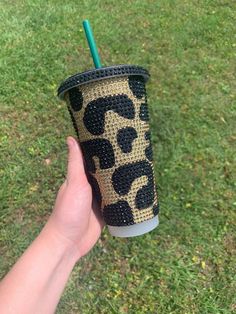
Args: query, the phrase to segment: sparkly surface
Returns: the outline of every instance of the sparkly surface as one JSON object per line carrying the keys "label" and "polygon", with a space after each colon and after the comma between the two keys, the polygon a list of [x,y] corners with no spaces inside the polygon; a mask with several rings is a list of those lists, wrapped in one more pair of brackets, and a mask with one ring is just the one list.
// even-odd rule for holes
{"label": "sparkly surface", "polygon": [[148,71],[141,67],[133,65],[116,65],[114,66],[104,67],[97,69],[95,69],[81,73],[76,74],[70,77],[63,82],[58,89],[58,96],[62,98],[64,97],[65,92],[76,86],[80,86],[84,84],[93,82],[93,81],[97,82],[98,80],[102,80],[105,78],[113,78],[116,76],[122,77],[123,76],[129,77],[134,76],[144,81],[147,81],[149,77]]}
{"label": "sparkly surface", "polygon": [[132,150],[132,144],[134,140],[134,139],[138,137],[137,132],[134,127],[125,127],[127,128],[122,128],[118,130],[117,135],[117,142],[121,149],[123,153],[130,153]]}
{"label": "sparkly surface", "polygon": [[145,84],[143,76],[125,76],[105,79],[85,84],[72,89],[73,93],[68,93],[64,96],[67,100],[73,123],[77,131],[85,159],[87,169],[90,174],[90,182],[93,187],[93,192],[100,201],[104,218],[107,224],[113,226],[123,226],[135,224],[153,218],[158,212],[158,204],[154,178],[152,158],[151,135],[148,122],[149,118]]}

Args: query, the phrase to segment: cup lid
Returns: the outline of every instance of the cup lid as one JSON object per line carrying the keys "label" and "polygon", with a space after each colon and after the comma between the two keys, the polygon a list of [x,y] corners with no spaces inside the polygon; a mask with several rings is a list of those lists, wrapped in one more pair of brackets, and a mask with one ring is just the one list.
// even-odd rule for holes
{"label": "cup lid", "polygon": [[147,81],[150,75],[149,74],[147,70],[139,66],[133,65],[129,65],[123,64],[125,65],[117,65],[99,68],[90,70],[80,73],[78,73],[68,78],[63,82],[61,84],[58,89],[58,97],[62,99],[64,98],[64,94],[70,89],[74,87],[82,85],[88,83],[100,80],[117,76],[117,77],[124,76],[131,76],[129,75],[138,76],[142,76],[145,82]]}

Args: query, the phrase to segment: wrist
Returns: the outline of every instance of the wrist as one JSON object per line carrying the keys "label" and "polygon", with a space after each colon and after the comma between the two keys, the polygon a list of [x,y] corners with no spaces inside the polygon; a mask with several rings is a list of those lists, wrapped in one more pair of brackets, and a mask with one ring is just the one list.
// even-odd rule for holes
{"label": "wrist", "polygon": [[39,236],[40,237],[44,238],[44,243],[50,247],[52,251],[52,254],[59,254],[57,255],[63,259],[69,259],[74,265],[80,258],[80,254],[78,249],[75,243],[60,233],[55,226],[52,219],[51,220],[51,216],[48,221],[42,230]]}

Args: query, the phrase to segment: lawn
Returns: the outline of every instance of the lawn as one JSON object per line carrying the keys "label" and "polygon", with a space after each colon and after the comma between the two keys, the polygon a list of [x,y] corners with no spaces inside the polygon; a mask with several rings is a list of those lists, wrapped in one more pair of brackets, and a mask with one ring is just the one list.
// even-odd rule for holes
{"label": "lawn", "polygon": [[58,313],[113,313],[148,314],[161,313],[200,314],[204,313],[221,314],[235,313],[236,309],[236,153],[236,82],[235,78],[236,68],[236,4],[234,0],[183,0],[91,1],[1,0],[0,6],[1,50],[0,68],[1,92],[0,96],[1,114],[0,136],[1,158],[0,245],[0,278],[4,275],[40,231],[52,209],[57,191],[64,179],[66,169],[67,151],[65,140],[68,135],[75,135],[65,104],[57,99],[56,90],[61,81],[70,75],[93,67],[82,28],[82,20],[87,17],[92,23],[103,65],[127,63],[142,65],[150,71],[152,77],[147,85],[155,161],[155,172],[158,185],[161,209],[159,227],[150,233],[140,237],[127,239],[113,238],[105,230],[94,250],[76,265],[58,308]]}

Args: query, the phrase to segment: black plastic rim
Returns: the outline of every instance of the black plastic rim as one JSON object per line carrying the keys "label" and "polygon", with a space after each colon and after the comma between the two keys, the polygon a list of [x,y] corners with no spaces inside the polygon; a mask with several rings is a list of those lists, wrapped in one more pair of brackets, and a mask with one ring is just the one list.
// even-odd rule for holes
{"label": "black plastic rim", "polygon": [[117,77],[124,76],[128,76],[133,75],[138,76],[142,76],[146,82],[150,76],[147,70],[139,66],[131,65],[113,65],[115,66],[104,67],[87,71],[86,72],[78,73],[68,78],[63,82],[61,84],[58,89],[58,97],[62,99],[64,98],[64,94],[70,89],[76,86],[79,86],[88,83],[117,76]]}

